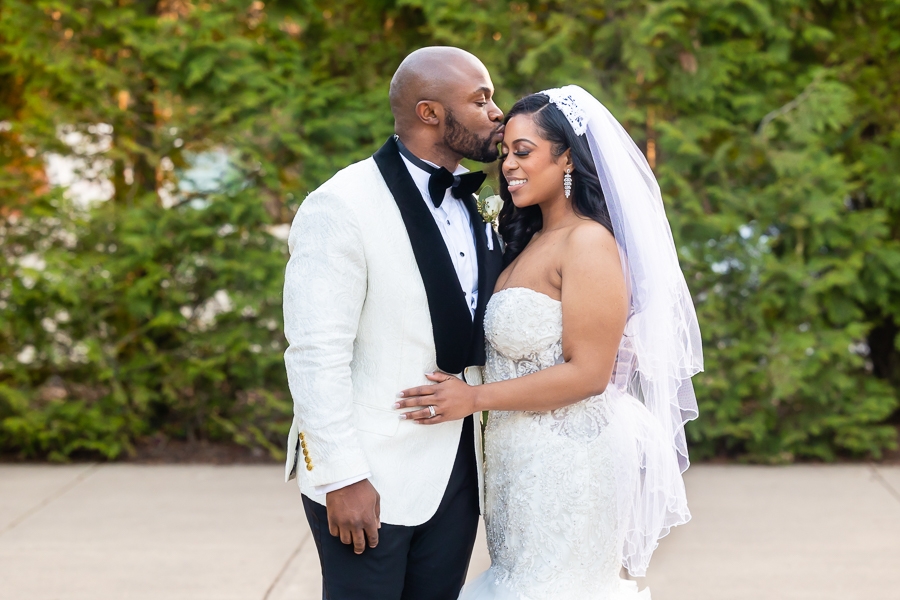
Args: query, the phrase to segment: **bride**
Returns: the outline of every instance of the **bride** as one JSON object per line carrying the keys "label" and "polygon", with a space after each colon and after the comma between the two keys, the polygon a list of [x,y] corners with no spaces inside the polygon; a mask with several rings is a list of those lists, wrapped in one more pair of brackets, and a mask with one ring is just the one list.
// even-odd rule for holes
{"label": "bride", "polygon": [[703,368],[697,318],[680,268],[656,179],[639,149],[606,108],[580,87],[569,86],[527,96],[516,103],[507,116],[502,160],[500,232],[506,244],[505,266],[484,317],[488,356],[483,385],[472,387],[442,372],[428,376],[435,384],[402,391],[399,407],[423,407],[405,415],[423,425],[458,419],[479,411],[490,411],[485,433],[486,530],[492,563],[490,569],[463,589],[461,600],[565,600],[650,598],[648,589],[639,593],[636,584],[619,577],[622,565],[634,576],[644,576],[653,550],[672,527],[690,520],[682,477],[688,463],[683,424],[698,415],[690,378]]}

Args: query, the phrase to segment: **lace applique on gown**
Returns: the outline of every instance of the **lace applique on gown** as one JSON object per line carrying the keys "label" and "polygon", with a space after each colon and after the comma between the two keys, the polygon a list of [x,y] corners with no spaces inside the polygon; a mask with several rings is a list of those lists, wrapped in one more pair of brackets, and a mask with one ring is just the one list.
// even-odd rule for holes
{"label": "lace applique on gown", "polygon": [[[617,526],[616,485],[603,394],[550,412],[491,411],[485,434],[486,531],[492,564],[490,569],[465,587],[459,600],[650,600],[649,590],[638,593],[636,583],[620,579],[621,540]],[[492,296],[485,315],[487,358],[484,382],[488,383],[520,377],[562,362],[562,304],[543,294],[526,288],[508,288]]]}

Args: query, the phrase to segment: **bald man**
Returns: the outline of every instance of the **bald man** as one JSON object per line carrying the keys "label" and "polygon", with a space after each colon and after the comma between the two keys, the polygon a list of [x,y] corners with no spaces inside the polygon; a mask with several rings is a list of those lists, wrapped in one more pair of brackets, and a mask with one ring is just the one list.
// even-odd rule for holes
{"label": "bald man", "polygon": [[285,359],[295,415],[287,447],[286,479],[298,478],[302,499],[322,567],[325,600],[455,600],[464,582],[473,547],[482,498],[481,425],[477,415],[422,427],[393,406],[400,390],[430,383],[425,374],[460,377],[472,386],[480,383],[485,357],[483,323],[485,308],[503,264],[498,237],[477,212],[474,194],[485,177],[459,166],[463,157],[484,163],[497,160],[503,115],[493,100],[493,85],[485,66],[474,56],[458,48],[438,47],[420,49],[403,60],[391,81],[390,100],[396,131],[372,157],[343,169],[305,199],[294,220],[289,239],[290,253],[284,288],[285,331],[289,344]]}

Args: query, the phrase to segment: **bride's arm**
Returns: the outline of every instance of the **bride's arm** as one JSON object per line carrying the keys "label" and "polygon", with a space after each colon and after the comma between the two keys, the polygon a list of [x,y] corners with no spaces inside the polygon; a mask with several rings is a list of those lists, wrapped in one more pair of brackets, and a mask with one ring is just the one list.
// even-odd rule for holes
{"label": "bride's arm", "polygon": [[578,226],[570,235],[563,250],[560,269],[563,312],[563,355],[565,362],[529,375],[500,382],[471,387],[456,379],[440,373],[428,377],[438,384],[405,390],[397,404],[398,408],[433,405],[438,416],[430,419],[428,409],[410,412],[405,416],[429,424],[458,419],[481,410],[514,410],[545,411],[562,407],[603,392],[610,380],[627,315],[627,293],[616,244],[612,235],[599,224],[592,223]]}

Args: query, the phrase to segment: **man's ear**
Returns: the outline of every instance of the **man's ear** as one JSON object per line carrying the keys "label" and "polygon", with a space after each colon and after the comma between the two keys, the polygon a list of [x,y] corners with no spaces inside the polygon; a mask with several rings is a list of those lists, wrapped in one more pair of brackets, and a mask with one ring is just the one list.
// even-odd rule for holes
{"label": "man's ear", "polygon": [[416,106],[416,115],[422,122],[428,125],[435,126],[439,125],[443,117],[443,108],[441,104],[437,102],[428,100],[422,100]]}

